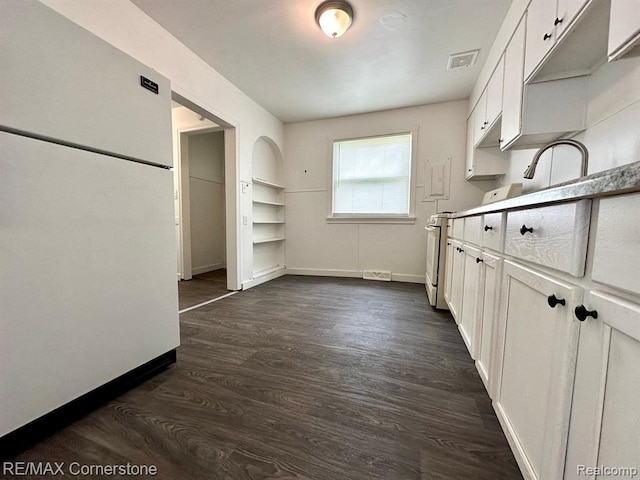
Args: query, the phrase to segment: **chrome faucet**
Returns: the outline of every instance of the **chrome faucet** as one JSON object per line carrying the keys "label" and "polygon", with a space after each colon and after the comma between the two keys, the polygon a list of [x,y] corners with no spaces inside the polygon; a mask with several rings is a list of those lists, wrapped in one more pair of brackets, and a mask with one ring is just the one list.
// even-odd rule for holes
{"label": "chrome faucet", "polygon": [[588,162],[588,151],[585,145],[578,141],[570,139],[560,139],[551,142],[538,150],[535,154],[531,163],[524,172],[524,179],[533,179],[537,165],[540,158],[543,153],[550,148],[560,145],[568,145],[576,147],[581,152],[581,177],[587,176]]}

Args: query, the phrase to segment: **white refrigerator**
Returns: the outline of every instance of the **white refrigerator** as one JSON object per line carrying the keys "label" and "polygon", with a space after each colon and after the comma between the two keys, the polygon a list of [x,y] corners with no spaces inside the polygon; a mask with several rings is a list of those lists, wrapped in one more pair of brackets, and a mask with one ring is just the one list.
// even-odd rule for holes
{"label": "white refrigerator", "polygon": [[0,439],[43,416],[156,359],[172,354],[179,344],[179,335],[171,161],[170,85],[165,78],[35,0],[0,0],[0,90],[0,310]]}

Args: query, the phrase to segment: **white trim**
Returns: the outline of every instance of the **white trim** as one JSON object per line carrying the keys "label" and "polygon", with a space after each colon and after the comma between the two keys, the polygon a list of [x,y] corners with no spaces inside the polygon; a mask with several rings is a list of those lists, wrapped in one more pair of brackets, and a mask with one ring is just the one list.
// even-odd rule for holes
{"label": "white trim", "polygon": [[[283,266],[276,270],[269,273],[266,273],[246,281],[242,282],[242,286],[243,290],[248,289],[261,284],[280,277],[287,273],[287,269]],[[269,272],[269,270],[266,271]]]}
{"label": "white trim", "polygon": [[179,311],[178,313],[181,314],[201,307],[207,305],[235,294],[239,293],[238,291],[234,291],[227,294],[199,304]]}
{"label": "white trim", "polygon": [[[286,268],[286,273],[290,275],[317,276],[339,277],[356,278],[363,278],[364,270],[348,270],[324,269]],[[410,283],[425,284],[425,276],[405,274],[397,274],[391,273],[391,281]]]}
{"label": "white trim", "polygon": [[[328,164],[327,189],[322,191],[328,192],[327,199],[327,223],[415,223],[416,207],[417,170],[419,126],[412,126],[406,129],[400,129],[395,131],[377,132],[367,135],[329,139],[328,146],[328,153],[329,159]],[[404,216],[404,222],[392,220],[390,221],[362,221],[368,217],[361,215],[337,214],[333,214],[335,164],[334,163],[334,146],[335,142],[381,137],[397,136],[411,134],[411,148],[410,171],[408,216]],[[379,218],[389,219],[395,217],[392,215],[378,215]]]}
{"label": "white trim", "polygon": [[287,267],[286,273],[290,275],[318,276],[341,277],[358,278],[362,278],[363,271],[349,270],[321,269],[288,268]]}
{"label": "white trim", "polygon": [[408,283],[425,284],[427,278],[423,275],[401,274],[397,274],[391,273],[391,281],[401,282]]}

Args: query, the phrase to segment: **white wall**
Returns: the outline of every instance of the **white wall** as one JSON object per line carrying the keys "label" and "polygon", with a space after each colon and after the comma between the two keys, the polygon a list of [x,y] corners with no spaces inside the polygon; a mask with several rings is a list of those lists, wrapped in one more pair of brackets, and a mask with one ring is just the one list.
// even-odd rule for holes
{"label": "white wall", "polygon": [[[586,145],[589,152],[589,162],[588,175],[640,160],[640,57],[635,57],[604,64],[589,77],[589,97],[587,109],[587,129],[574,137]],[[514,182],[524,182],[523,191],[532,191],[579,177],[580,171],[580,155],[575,148],[561,146],[545,153],[539,163],[533,180],[523,180],[522,175],[536,151],[535,149],[509,152],[510,166],[509,171],[502,180],[503,184]]]}
{"label": "white wall", "polygon": [[224,190],[224,131],[189,135],[189,178],[192,272],[196,275],[225,267],[225,213]]}
{"label": "white wall", "polygon": [[[495,187],[495,182],[468,182],[464,181],[467,100],[344,117],[285,125],[284,153],[287,239],[286,244],[286,270],[291,273],[361,276],[363,270],[390,270],[396,280],[424,283],[426,238],[424,227],[429,216],[439,211],[464,209],[479,205],[485,192]],[[332,140],[366,136],[418,130],[416,200],[416,223],[407,225],[373,224],[329,224],[326,219],[329,210],[332,151]],[[427,202],[422,201],[425,178],[425,160],[452,157],[450,193],[451,199]]]}
{"label": "white wall", "polygon": [[153,68],[170,80],[172,90],[228,123],[236,127],[235,143],[237,156],[236,171],[230,172],[233,191],[226,191],[240,207],[233,217],[235,221],[230,244],[240,245],[236,263],[240,278],[228,280],[234,284],[232,288],[240,288],[241,282],[251,277],[252,265],[246,260],[251,258],[252,241],[250,225],[242,225],[242,214],[251,215],[246,210],[247,202],[241,200],[240,180],[249,182],[252,176],[251,156],[255,140],[262,136],[270,137],[282,150],[283,126],[279,121],[237,88],[128,0],[40,0],[45,4],[141,62]]}

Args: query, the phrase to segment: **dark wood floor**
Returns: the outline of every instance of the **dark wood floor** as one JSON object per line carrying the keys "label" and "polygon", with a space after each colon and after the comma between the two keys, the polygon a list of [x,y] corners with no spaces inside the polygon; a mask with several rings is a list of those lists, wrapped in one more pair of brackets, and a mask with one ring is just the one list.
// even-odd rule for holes
{"label": "dark wood floor", "polygon": [[522,478],[493,411],[489,399],[450,315],[429,308],[422,285],[330,278],[286,276],[181,315],[182,340],[177,365],[95,411],[20,455],[17,460],[60,461],[98,464],[125,463],[157,465],[161,479],[316,480],[415,480],[438,479],[493,480]]}
{"label": "dark wood floor", "polygon": [[189,307],[194,306],[229,293],[227,289],[226,269],[219,269],[214,271],[194,276],[191,280],[183,281],[178,281],[179,299],[179,309],[182,310]]}

